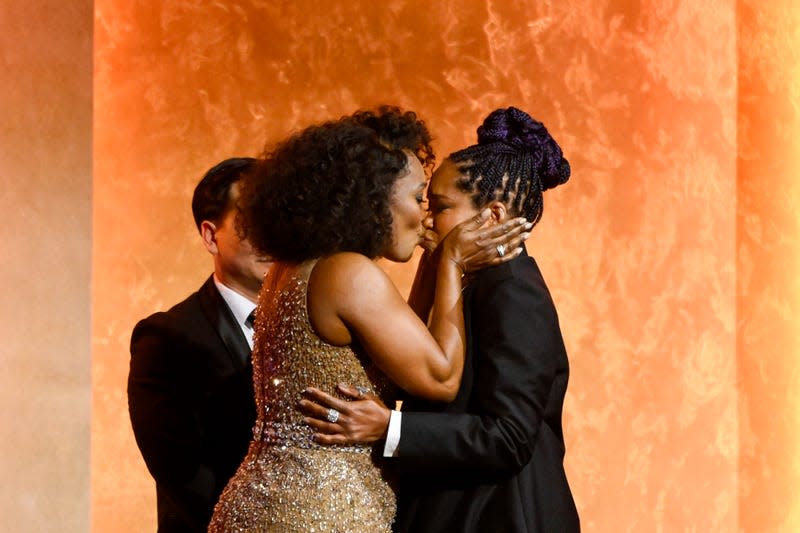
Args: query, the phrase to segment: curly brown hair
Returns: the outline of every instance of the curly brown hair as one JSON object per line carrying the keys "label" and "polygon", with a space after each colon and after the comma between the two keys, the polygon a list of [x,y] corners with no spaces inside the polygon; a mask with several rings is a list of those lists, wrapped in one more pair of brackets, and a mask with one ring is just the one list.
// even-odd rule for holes
{"label": "curly brown hair", "polygon": [[343,119],[352,121],[375,131],[381,141],[391,148],[408,150],[412,152],[426,169],[431,169],[435,162],[435,155],[431,145],[432,137],[424,123],[414,111],[404,111],[396,106],[383,105],[374,110],[360,110]]}
{"label": "curly brown hair", "polygon": [[407,173],[408,151],[416,155],[425,166],[432,166],[433,154],[430,144],[431,137],[424,123],[413,112],[405,112],[395,107],[384,106],[374,111],[360,111],[337,120],[311,126],[293,135],[268,152],[242,183],[239,204],[239,227],[256,250],[278,260],[300,262],[342,251],[357,252],[372,258],[380,255],[390,243],[392,230],[390,202],[395,181]]}

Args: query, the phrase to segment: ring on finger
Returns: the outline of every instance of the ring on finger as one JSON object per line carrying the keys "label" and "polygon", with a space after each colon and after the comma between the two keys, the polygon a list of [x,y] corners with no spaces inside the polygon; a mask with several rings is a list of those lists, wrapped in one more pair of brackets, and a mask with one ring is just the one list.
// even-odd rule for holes
{"label": "ring on finger", "polygon": [[340,413],[339,411],[333,408],[329,408],[327,413],[326,418],[330,423],[336,423],[338,420]]}
{"label": "ring on finger", "polygon": [[506,249],[505,245],[501,244],[496,246],[496,249],[499,257],[504,257],[506,253]]}
{"label": "ring on finger", "polygon": [[364,395],[371,392],[371,391],[368,387],[360,386],[355,386],[356,390],[359,392],[359,396],[363,396]]}

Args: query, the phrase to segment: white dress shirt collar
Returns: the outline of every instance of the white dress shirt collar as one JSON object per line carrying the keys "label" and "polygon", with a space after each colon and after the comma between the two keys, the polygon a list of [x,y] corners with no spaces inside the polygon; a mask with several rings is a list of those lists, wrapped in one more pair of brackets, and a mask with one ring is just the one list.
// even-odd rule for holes
{"label": "white dress shirt collar", "polygon": [[221,295],[227,304],[246,338],[251,349],[253,348],[253,329],[246,324],[247,318],[256,309],[256,304],[244,296],[225,285],[219,280],[215,273],[214,278],[214,282]]}

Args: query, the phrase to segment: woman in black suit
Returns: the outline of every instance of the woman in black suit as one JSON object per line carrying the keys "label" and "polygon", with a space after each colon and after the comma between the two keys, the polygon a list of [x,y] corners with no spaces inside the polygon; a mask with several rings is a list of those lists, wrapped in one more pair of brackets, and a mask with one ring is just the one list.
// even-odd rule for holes
{"label": "woman in black suit", "polygon": [[[467,354],[462,382],[456,399],[445,407],[408,399],[402,413],[392,412],[361,392],[342,386],[354,401],[344,402],[311,388],[300,405],[321,443],[336,444],[385,440],[383,452],[403,475],[395,531],[440,532],[574,532],[579,531],[579,519],[563,467],[564,445],[561,421],[569,368],[555,308],[536,261],[525,252],[511,261],[477,272],[469,281],[464,296]],[[433,175],[428,192],[433,230],[440,238],[461,221],[488,207],[496,224],[520,215],[535,224],[542,217],[543,191],[568,181],[571,168],[545,127],[520,110],[512,107],[492,112],[478,130],[478,143],[450,155]],[[431,277],[423,260],[413,293],[424,313]],[[324,414],[329,407],[342,413],[335,424],[325,421]],[[507,251],[498,247],[499,256]]]}

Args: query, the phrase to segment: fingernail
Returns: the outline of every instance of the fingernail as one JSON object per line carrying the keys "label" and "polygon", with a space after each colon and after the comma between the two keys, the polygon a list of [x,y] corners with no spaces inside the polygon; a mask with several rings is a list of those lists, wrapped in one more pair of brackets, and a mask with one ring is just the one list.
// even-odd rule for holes
{"label": "fingernail", "polygon": [[522,253],[523,249],[522,247],[518,247],[515,249],[515,253],[520,254],[518,253]]}
{"label": "fingernail", "polygon": [[526,230],[527,229],[531,229],[533,227],[533,223],[529,222],[528,221],[525,225]]}
{"label": "fingernail", "polygon": [[523,233],[522,236],[523,240],[527,240],[530,237],[531,233],[529,232],[525,232],[527,233]]}

